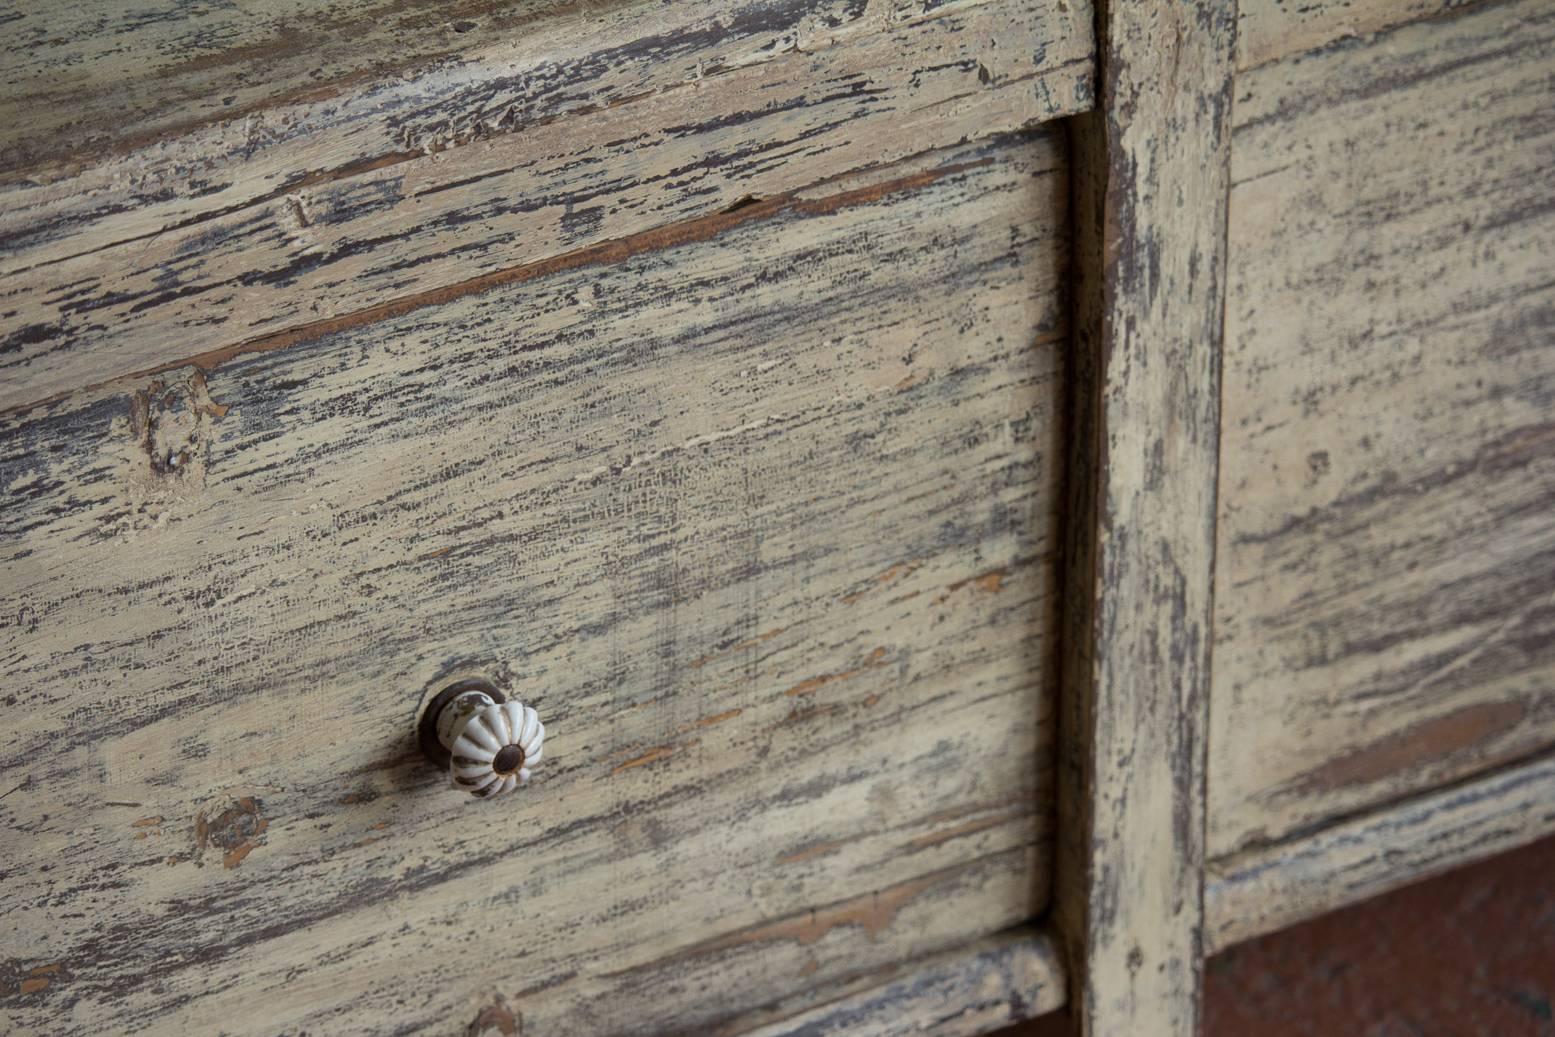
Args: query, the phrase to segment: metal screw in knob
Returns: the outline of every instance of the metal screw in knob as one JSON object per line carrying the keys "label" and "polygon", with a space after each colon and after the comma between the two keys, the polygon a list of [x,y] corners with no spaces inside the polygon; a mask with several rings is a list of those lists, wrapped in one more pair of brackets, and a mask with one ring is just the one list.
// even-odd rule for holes
{"label": "metal screw in knob", "polygon": [[422,716],[420,736],[423,749],[436,763],[448,766],[454,786],[482,798],[505,794],[529,780],[530,770],[541,759],[545,729],[534,709],[509,699],[486,681],[471,680],[455,684],[437,694]]}

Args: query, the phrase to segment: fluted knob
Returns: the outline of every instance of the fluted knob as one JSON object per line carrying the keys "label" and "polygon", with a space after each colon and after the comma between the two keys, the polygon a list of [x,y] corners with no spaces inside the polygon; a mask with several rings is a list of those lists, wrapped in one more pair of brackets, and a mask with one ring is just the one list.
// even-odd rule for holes
{"label": "fluted knob", "polygon": [[[445,755],[453,786],[483,798],[505,794],[529,780],[531,768],[541,760],[545,728],[534,709],[516,701],[504,700],[503,695],[488,683],[472,681],[447,689],[434,700],[423,719],[423,745],[434,758]],[[432,754],[426,734],[433,733],[443,754]]]}

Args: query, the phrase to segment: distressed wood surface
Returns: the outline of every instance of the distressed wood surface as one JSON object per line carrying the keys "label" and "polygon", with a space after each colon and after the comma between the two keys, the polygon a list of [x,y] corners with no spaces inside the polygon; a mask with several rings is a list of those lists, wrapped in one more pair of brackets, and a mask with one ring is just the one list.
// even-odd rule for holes
{"label": "distressed wood surface", "polygon": [[[1000,0],[957,0],[860,3],[854,0],[709,0],[694,5],[637,3],[560,7],[520,35],[463,51],[458,58],[408,70],[401,77],[375,78],[339,95],[277,102],[263,109],[61,171],[33,170],[4,189],[0,236],[8,251],[33,248],[32,260],[55,260],[73,254],[70,238],[91,234],[97,247],[167,229],[306,187],[530,129],[553,119],[648,100],[660,106],[709,90],[739,89],[757,69],[770,65],[777,70],[822,51]],[[1042,4],[1040,30],[1030,38],[1004,37],[1061,64],[1092,53],[1088,6]]]}
{"label": "distressed wood surface", "polygon": [[1287,0],[1240,0],[1237,58],[1239,72],[1288,56],[1311,50],[1354,37],[1364,37],[1412,22],[1445,15],[1459,9],[1475,6],[1482,0]]}
{"label": "distressed wood surface", "polygon": [[[947,153],[645,236],[615,260],[561,269],[297,345],[113,384],[8,416],[4,430],[0,649],[9,722],[0,740],[1,1030],[225,1032],[397,1033],[520,1028],[524,1034],[694,1032],[765,1002],[963,945],[1031,918],[1045,905],[1049,879],[1055,535],[1060,504],[1067,183],[1061,138],[1030,134]],[[524,792],[489,804],[453,792],[416,751],[412,729],[423,693],[458,674],[491,674],[541,711],[547,755]]]}
{"label": "distressed wood surface", "polygon": [[1211,852],[1218,856],[1272,841],[1540,752],[1555,743],[1555,214],[1550,187],[1555,173],[1555,4],[1534,0],[1491,6],[1239,76],[1231,202],[1211,776]]}
{"label": "distressed wood surface", "polygon": [[1072,964],[1070,1009],[1078,1031],[1094,1037],[1196,1035],[1201,974],[1204,771],[1214,537],[1221,303],[1235,8],[1230,2],[1128,4],[1104,5],[1099,18],[1100,111],[1076,121],[1077,321],[1065,610],[1058,912]]}
{"label": "distressed wood surface", "polygon": [[1548,755],[1331,826],[1287,844],[1250,851],[1213,863],[1207,881],[1207,950],[1213,954],[1235,943],[1271,932],[1416,881],[1535,841],[1555,833],[1555,756]]}
{"label": "distressed wood surface", "polygon": [[67,161],[97,149],[118,146],[200,124],[242,117],[291,97],[331,98],[366,77],[383,78],[400,68],[460,55],[489,41],[533,31],[536,22],[578,6],[559,0],[358,0],[323,5],[305,0],[251,0],[209,5],[176,0],[76,0],[67,4],[38,0],[9,0],[0,6],[0,69],[0,169],[11,171],[47,161]]}
{"label": "distressed wood surface", "polygon": [[[0,42],[0,178],[65,176],[102,157],[207,128],[259,122],[261,139],[273,133],[276,111],[328,110],[333,119],[367,95],[381,102],[405,87],[393,81],[467,77],[483,64],[527,101],[543,96],[571,107],[619,100],[619,91],[596,94],[595,87],[641,75],[691,80],[779,56],[983,0],[706,0],[694,6],[619,0],[578,3],[559,0],[349,0],[324,6],[300,0],[251,0],[219,5],[190,4],[176,0],[83,0],[65,5],[11,0],[0,7],[6,31]],[[1054,18],[1068,17],[1067,5],[1053,5]],[[1087,8],[1079,4],[1076,25],[1084,25]],[[474,121],[484,112],[456,113]]]}
{"label": "distressed wood surface", "polygon": [[[715,31],[690,11],[669,17],[681,35],[661,45],[653,20],[567,46],[515,71],[496,57],[384,100],[370,93],[350,119],[315,113],[271,113],[282,140],[251,161],[242,140],[174,142],[150,149],[171,162],[172,173],[87,189],[101,177],[17,192],[3,202],[18,236],[0,274],[0,408],[38,400],[120,376],[326,334],[344,321],[373,319],[424,303],[474,278],[532,264],[795,189],[837,174],[1030,124],[1089,106],[1092,44],[1074,5],[992,0],[894,18],[862,12],[837,43],[808,26],[818,4],[780,5],[779,26],[749,18],[738,34]],[[70,210],[84,201],[104,217],[84,227]],[[579,64],[555,86],[543,79],[571,55]],[[739,55],[759,42],[777,53],[742,63]],[[287,130],[292,121],[325,123],[315,133]],[[687,82],[688,71],[711,66],[717,73]]]}
{"label": "distressed wood surface", "polygon": [[862,977],[838,992],[829,989],[802,994],[806,1002],[819,998],[823,1002],[790,1014],[783,1005],[766,1012],[782,1018],[752,1027],[719,1028],[705,1037],[976,1037],[1057,1010],[1065,998],[1065,973],[1054,939],[1046,931],[1024,926],[923,961],[891,966],[884,974]]}

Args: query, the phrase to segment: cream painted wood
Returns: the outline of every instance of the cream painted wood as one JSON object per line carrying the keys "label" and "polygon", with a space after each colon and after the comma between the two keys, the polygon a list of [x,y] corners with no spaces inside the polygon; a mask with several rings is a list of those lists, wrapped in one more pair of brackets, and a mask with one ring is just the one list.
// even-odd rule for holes
{"label": "cream painted wood", "polygon": [[[209,191],[210,160],[234,147],[252,155],[326,124],[370,117],[401,128],[393,150],[439,148],[472,135],[503,132],[539,116],[615,103],[671,86],[705,84],[728,71],[834,45],[987,0],[703,0],[691,5],[632,0],[344,0],[324,6],[304,0],[252,0],[191,8],[171,0],[77,0],[67,5],[12,0],[0,43],[0,66],[8,70],[0,100],[0,178],[34,180],[69,176],[109,155],[127,156],[123,169],[169,168],[175,159],[201,163],[182,174]],[[1047,3],[1051,24],[1089,32],[1088,4]],[[439,104],[439,83],[468,87],[459,106]],[[413,108],[398,103],[407,88],[419,99]]]}
{"label": "cream painted wood", "polygon": [[1544,751],[1555,744],[1555,217],[1548,186],[1555,167],[1555,6],[1546,0],[1513,0],[1260,67],[1238,78],[1231,203],[1211,750],[1211,851],[1218,856],[1266,845]]}
{"label": "cream painted wood", "polygon": [[1068,530],[1057,921],[1071,961],[1071,1015],[1076,1033],[1095,1036],[1196,1037],[1199,1019],[1207,715],[1218,434],[1221,307],[1235,9],[1233,3],[1166,4],[1104,3],[1099,20],[1101,110],[1076,124],[1077,294],[1069,525]]}
{"label": "cream painted wood", "polygon": [[1061,955],[1050,933],[1030,927],[1019,927],[923,961],[900,963],[836,987],[807,991],[799,1000],[816,1003],[800,1007],[787,1003],[765,1007],[755,1016],[766,1019],[747,1026],[743,1020],[707,1033],[705,1037],[967,1037],[990,1033],[1061,1008],[1065,995],[1065,975]]}
{"label": "cream painted wood", "polygon": [[1347,819],[1286,843],[1254,849],[1213,862],[1207,877],[1206,952],[1214,953],[1240,941],[1268,933],[1416,881],[1555,834],[1555,755],[1548,755]]}
{"label": "cream painted wood", "polygon": [[1239,72],[1288,56],[1292,56],[1359,38],[1360,42],[1392,28],[1432,17],[1450,17],[1456,11],[1474,6],[1481,0],[1304,0],[1300,4],[1281,0],[1240,0],[1237,58]]}
{"label": "cream painted wood", "polygon": [[[511,48],[381,97],[370,91],[349,119],[329,108],[273,115],[282,127],[301,119],[313,132],[290,133],[252,160],[246,145],[203,134],[166,144],[172,171],[109,169],[6,199],[18,241],[0,271],[0,408],[49,397],[110,378],[194,362],[206,367],[238,352],[293,344],[448,298],[494,277],[532,277],[573,261],[610,261],[631,253],[637,234],[799,189],[831,176],[1036,123],[1089,105],[1092,45],[1084,5],[991,0],[935,8],[931,17],[864,18],[832,38],[814,27],[802,35],[813,47],[777,46],[768,33],[730,35],[702,5],[673,5],[672,26],[649,20],[582,34],[581,73],[557,94],[538,87],[580,44],[546,52],[540,67],[514,69]],[[659,29],[715,44],[671,60],[652,57],[614,69],[612,43],[625,46]],[[716,77],[686,81],[691,57],[721,67]],[[780,52],[747,62],[738,55],[764,42]],[[190,184],[189,165],[216,167]],[[73,226],[84,203],[90,227]]]}
{"label": "cream painted wood", "polygon": [[[561,0],[352,0],[324,5],[306,0],[251,0],[209,5],[185,5],[172,0],[75,0],[65,4],[12,0],[5,5],[5,32],[0,37],[0,66],[7,70],[0,100],[0,168],[10,172],[89,161],[94,151],[127,150],[192,126],[257,118],[292,97],[335,98],[365,80],[380,80],[400,68],[445,61],[451,63],[493,41],[521,36],[563,14],[569,5]],[[646,5],[610,1],[592,6],[596,20],[605,12],[643,15]]]}
{"label": "cream painted wood", "polygon": [[[1055,551],[1062,481],[1067,183],[1062,136],[1042,133],[975,145],[680,227],[617,261],[566,268],[296,346],[112,384],[10,415],[0,440],[4,608],[0,647],[14,722],[0,749],[3,891],[5,974],[22,980],[0,1000],[0,1029],[94,1029],[105,1017],[147,1032],[432,1032],[510,1016],[525,1034],[661,1032],[692,1028],[856,974],[953,950],[1041,913],[1049,887]],[[456,799],[484,823],[450,824],[445,781],[410,739],[423,691],[484,674],[538,709],[547,721],[546,765],[501,806]]]}
{"label": "cream painted wood", "polygon": [[[0,237],[9,251],[27,250],[29,262],[57,261],[78,253],[83,240],[99,247],[171,229],[306,188],[439,153],[449,162],[462,146],[534,129],[551,120],[646,100],[655,111],[701,93],[737,89],[770,63],[777,68],[882,31],[899,30],[948,13],[964,13],[987,0],[858,4],[855,0],[793,0],[753,7],[748,0],[704,0],[696,5],[640,3],[560,5],[517,37],[482,41],[455,61],[408,67],[402,75],[276,101],[262,112],[211,118],[208,124],[123,154],[111,152],[61,170],[29,168],[25,177],[7,186],[0,214]],[[1091,22],[1088,4],[1044,4],[1034,47],[1048,55],[1051,66],[1071,65],[1075,90],[1054,90],[1046,97],[1056,113],[1079,103],[1090,78]],[[19,118],[6,121],[6,128],[29,129],[28,118],[58,118],[15,98]],[[410,59],[416,53],[397,46],[393,60]],[[118,85],[110,81],[101,88],[113,95]]]}
{"label": "cream painted wood", "polygon": [[[0,48],[13,72],[0,101],[0,653],[11,725],[0,739],[0,1030],[134,1032],[888,1034],[966,1037],[1058,1005],[1067,980],[1082,1033],[1191,1034],[1203,952],[1549,831],[1555,625],[1549,171],[1555,167],[1549,0],[1086,5],[1055,0],[711,0],[698,4],[344,0],[322,12],[275,0],[134,19],[108,0],[84,0],[42,22],[23,10]],[[477,676],[545,713],[551,743],[525,791],[486,805],[453,795],[410,734],[430,693]]]}

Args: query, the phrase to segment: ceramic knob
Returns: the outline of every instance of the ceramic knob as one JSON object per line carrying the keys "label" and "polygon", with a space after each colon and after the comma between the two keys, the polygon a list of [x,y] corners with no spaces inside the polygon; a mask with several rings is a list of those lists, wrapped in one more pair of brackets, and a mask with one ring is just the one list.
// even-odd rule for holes
{"label": "ceramic knob", "polygon": [[[422,745],[437,762],[447,764],[453,786],[482,798],[503,795],[529,780],[531,768],[541,760],[545,728],[534,709],[519,702],[505,699],[501,692],[485,682],[467,681],[445,690],[431,703],[422,719]],[[441,753],[432,752],[430,734]]]}

